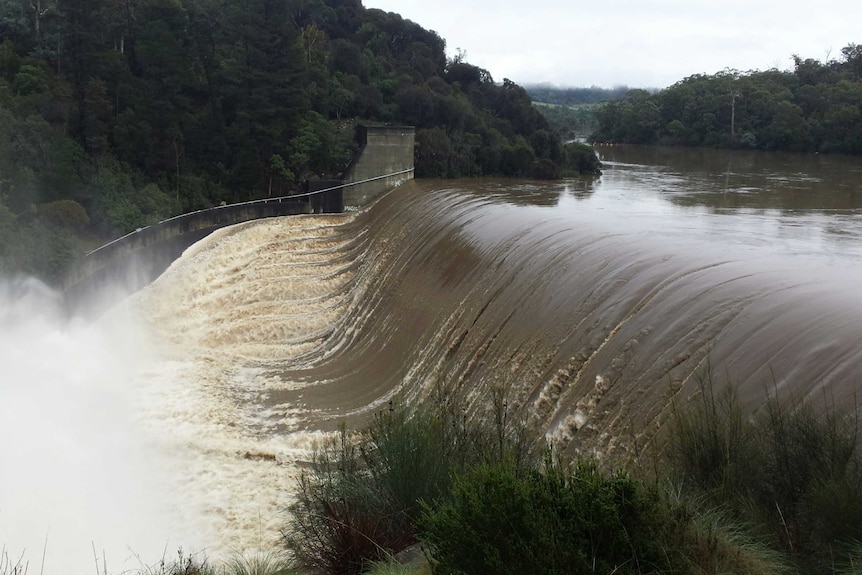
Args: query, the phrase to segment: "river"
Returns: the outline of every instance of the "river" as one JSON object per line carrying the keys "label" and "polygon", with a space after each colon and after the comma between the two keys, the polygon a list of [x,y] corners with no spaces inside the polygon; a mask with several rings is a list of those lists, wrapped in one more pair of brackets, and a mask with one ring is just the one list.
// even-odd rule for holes
{"label": "river", "polygon": [[356,425],[389,402],[414,402],[441,388],[460,388],[479,398],[493,388],[507,388],[511,407],[531,413],[548,437],[568,453],[635,460],[656,441],[673,405],[689,401],[707,370],[736,387],[747,409],[756,410],[769,392],[794,400],[826,398],[846,407],[856,400],[862,353],[862,162],[853,158],[650,148],[602,147],[597,150],[605,166],[602,178],[544,182],[501,180],[420,180],[401,186],[361,213],[262,220],[221,230],[192,247],[155,282],[91,325],[50,314],[52,295],[31,282],[4,282],[0,320],[4,365],[12,366],[0,387],[0,434],[21,439],[0,448],[5,478],[0,487],[0,541],[14,554],[26,548],[33,569],[47,540],[47,569],[105,562],[115,572],[179,545],[218,557],[229,551],[275,544],[298,468],[315,444],[344,423]]}

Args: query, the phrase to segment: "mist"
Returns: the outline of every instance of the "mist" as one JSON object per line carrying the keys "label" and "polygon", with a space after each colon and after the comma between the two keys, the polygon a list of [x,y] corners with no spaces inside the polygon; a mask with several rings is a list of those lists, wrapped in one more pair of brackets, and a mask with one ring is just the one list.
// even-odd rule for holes
{"label": "mist", "polygon": [[146,370],[159,362],[132,312],[119,310],[94,323],[67,317],[59,295],[35,279],[21,277],[0,279],[0,498],[0,545],[13,561],[22,556],[32,572],[55,573],[98,571],[120,572],[173,557],[180,545],[191,551],[196,544],[187,537],[197,519],[184,508],[174,480],[177,455],[157,432],[142,423],[145,409],[152,409],[153,385],[147,385]]}

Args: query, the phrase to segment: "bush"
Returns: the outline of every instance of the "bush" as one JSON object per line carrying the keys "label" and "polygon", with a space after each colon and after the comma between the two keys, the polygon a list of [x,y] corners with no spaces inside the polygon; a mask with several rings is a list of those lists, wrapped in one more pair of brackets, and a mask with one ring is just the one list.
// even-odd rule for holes
{"label": "bush", "polygon": [[454,475],[483,462],[505,462],[518,470],[533,464],[534,443],[524,422],[509,415],[504,390],[491,389],[489,404],[472,408],[473,415],[468,419],[466,403],[444,394],[415,410],[392,408],[377,415],[366,430],[352,434],[343,429],[339,437],[327,443],[314,454],[312,464],[300,477],[297,502],[291,507],[291,520],[282,540],[304,567],[331,574],[354,574],[364,570],[372,563],[399,552],[417,541],[416,525],[421,513],[421,503],[445,498],[449,493]]}
{"label": "bush", "polygon": [[423,539],[432,554],[434,573],[495,574],[642,573],[668,568],[670,559],[664,545],[670,538],[677,522],[668,514],[657,493],[622,473],[604,477],[593,463],[580,462],[569,472],[551,463],[549,458],[542,470],[527,470],[522,473],[508,464],[482,465],[461,475],[456,481],[451,498],[435,509],[426,506],[420,525]]}
{"label": "bush", "polygon": [[583,143],[572,142],[564,145],[563,150],[564,173],[569,174],[584,174],[601,175],[601,169],[602,165],[592,147]]}
{"label": "bush", "polygon": [[671,459],[680,479],[704,493],[716,504],[731,510],[739,518],[752,522],[804,562],[838,545],[862,536],[862,471],[858,449],[858,413],[842,414],[826,402],[816,410],[811,402],[781,402],[777,397],[768,398],[763,408],[750,417],[746,417],[731,387],[718,391],[713,381],[708,377],[702,381],[699,399],[687,410],[677,412],[671,429]]}
{"label": "bush", "polygon": [[700,393],[697,400],[685,410],[676,410],[671,428],[670,457],[682,479],[694,484],[698,490],[709,494],[715,501],[727,501],[748,490],[749,482],[760,474],[762,456],[758,452],[759,446],[755,436],[755,429],[745,417],[733,388],[728,386],[719,392],[709,374],[699,381]]}

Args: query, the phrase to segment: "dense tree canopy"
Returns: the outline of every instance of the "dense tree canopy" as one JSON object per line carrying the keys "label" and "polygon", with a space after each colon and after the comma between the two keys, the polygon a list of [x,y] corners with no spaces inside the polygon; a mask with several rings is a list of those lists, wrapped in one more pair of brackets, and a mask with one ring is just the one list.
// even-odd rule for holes
{"label": "dense tree canopy", "polygon": [[639,90],[631,90],[623,100],[608,103],[595,112],[599,126],[593,137],[596,141],[644,144],[657,144],[862,154],[862,47],[852,44],[841,50],[841,58],[824,63],[814,60],[794,57],[795,68],[791,73],[775,70],[743,73],[729,70],[713,75],[697,75],[689,77],[662,91],[652,94]]}
{"label": "dense tree canopy", "polygon": [[[363,7],[357,0],[0,0],[0,222],[4,234],[68,253],[79,238],[104,239],[179,212],[227,202],[289,193],[311,176],[337,176],[346,167],[355,148],[353,137],[356,122],[412,124],[417,127],[416,175],[447,177],[489,175],[557,177],[570,158],[522,88],[507,80],[496,84],[489,73],[458,58],[447,61],[444,39],[399,15]],[[32,266],[30,257],[12,244],[33,245],[23,240],[0,244],[0,270]],[[51,264],[48,269],[27,270],[55,277],[62,266]],[[52,227],[63,213],[75,222]]]}
{"label": "dense tree canopy", "polygon": [[629,92],[629,86],[618,86],[609,89],[596,86],[586,87],[559,87],[549,84],[534,84],[524,86],[531,98],[536,102],[568,106],[573,106],[587,104],[592,104],[621,99]]}

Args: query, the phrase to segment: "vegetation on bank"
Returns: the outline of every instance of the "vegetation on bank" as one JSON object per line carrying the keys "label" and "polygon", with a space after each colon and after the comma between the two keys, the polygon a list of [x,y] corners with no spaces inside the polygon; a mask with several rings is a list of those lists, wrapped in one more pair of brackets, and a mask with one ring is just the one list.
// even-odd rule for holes
{"label": "vegetation on bank", "polygon": [[547,120],[551,129],[559,135],[563,141],[570,142],[579,139],[586,139],[597,127],[594,114],[594,110],[597,105],[591,104],[585,104],[572,106],[540,103],[535,101],[534,106]]}
{"label": "vegetation on bank", "polygon": [[419,544],[433,573],[717,573],[760,574],[855,573],[862,530],[862,474],[856,412],[842,413],[833,406],[807,402],[789,403],[770,396],[752,416],[745,415],[731,388],[718,387],[708,378],[701,383],[700,397],[688,406],[679,406],[667,429],[665,447],[653,453],[655,472],[607,468],[608,462],[559,460],[536,441],[529,420],[515,415],[504,392],[495,389],[486,405],[477,406],[445,394],[410,413],[396,409],[379,414],[366,430],[342,435],[318,451],[313,466],[305,472],[284,540],[303,568],[324,573],[361,573]]}
{"label": "vegetation on bank", "polygon": [[494,175],[553,178],[585,168],[568,163],[570,156],[522,87],[510,81],[495,82],[490,73],[466,62],[463,54],[447,60],[444,39],[399,15],[363,7],[360,0],[215,1],[153,0],[120,3],[102,0],[64,4],[53,1],[0,0],[0,235],[0,272],[23,271],[50,280],[60,276],[69,257],[103,238],[110,238],[183,211],[296,191],[307,178],[338,176],[355,152],[354,129],[358,122],[416,125],[416,175],[424,178]]}
{"label": "vegetation on bank", "polygon": [[[677,406],[665,427],[664,442],[656,442],[648,466],[611,467],[611,462],[595,460],[561,461],[546,444],[527,415],[519,412],[505,388],[490,389],[485,399],[440,391],[413,410],[393,406],[377,414],[365,429],[342,432],[319,448],[298,482],[298,496],[283,530],[283,549],[237,556],[217,566],[198,556],[185,555],[141,569],[140,575],[350,574],[395,575],[460,574],[705,574],[772,575],[857,574],[862,553],[862,473],[857,410],[842,411],[827,402],[769,396],[753,414],[745,413],[731,387],[717,385],[707,376],[691,404]],[[23,575],[29,565],[4,553],[0,554],[0,575]]]}
{"label": "vegetation on bank", "polygon": [[676,145],[787,151],[862,154],[862,46],[851,44],[841,50],[838,58],[823,62],[794,56],[794,70],[787,72],[775,70],[744,72],[728,70],[712,75],[694,75],[654,94],[640,89],[630,91],[624,99],[608,103],[596,111],[598,128],[592,137],[593,141],[620,143]]}
{"label": "vegetation on bank", "polygon": [[593,110],[606,102],[623,98],[629,91],[629,87],[619,86],[609,90],[595,86],[587,88],[562,88],[547,84],[524,85],[524,87],[539,112],[545,117],[551,129],[562,137],[563,142],[570,142],[579,139],[585,139],[598,128]]}

